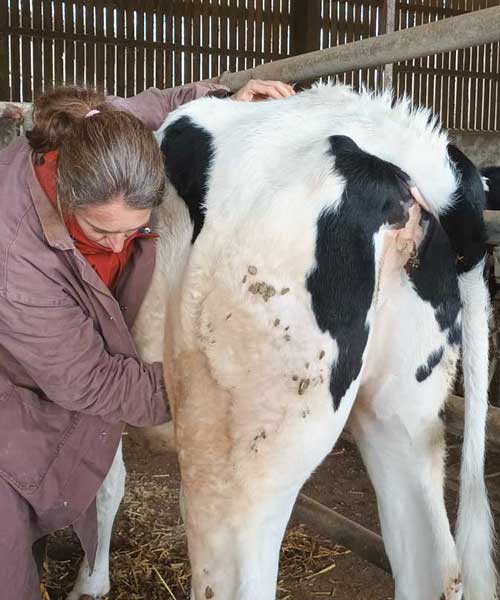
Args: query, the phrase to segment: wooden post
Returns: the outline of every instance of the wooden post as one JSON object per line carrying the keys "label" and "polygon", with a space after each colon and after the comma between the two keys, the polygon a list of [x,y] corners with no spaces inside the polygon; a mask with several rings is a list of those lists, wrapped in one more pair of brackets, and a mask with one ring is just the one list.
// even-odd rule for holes
{"label": "wooden post", "polygon": [[321,10],[321,0],[292,0],[291,11],[291,55],[298,55],[320,49]]}
{"label": "wooden post", "polygon": [[[291,9],[291,55],[299,55],[320,49],[321,13],[321,0],[292,0]],[[301,81],[300,88],[307,88],[311,86],[315,79]]]}
{"label": "wooden post", "polygon": [[[396,0],[385,0],[383,11],[383,18],[385,22],[385,33],[390,33],[395,31],[396,19]],[[394,63],[387,63],[384,68],[384,88],[392,88],[394,83]]]}
{"label": "wooden post", "polygon": [[7,32],[8,24],[8,4],[5,2],[0,2],[0,100],[6,101],[10,100],[9,72],[8,53],[8,36]]}

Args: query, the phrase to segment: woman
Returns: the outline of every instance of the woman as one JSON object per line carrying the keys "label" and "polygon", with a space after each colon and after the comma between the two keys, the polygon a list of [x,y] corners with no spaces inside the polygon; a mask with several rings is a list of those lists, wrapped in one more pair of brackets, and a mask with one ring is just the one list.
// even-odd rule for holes
{"label": "woman", "polygon": [[[206,94],[228,94],[221,86],[197,84],[165,91],[151,89],[131,99],[108,98],[82,89],[61,89],[44,94],[34,103],[34,130],[0,152],[0,211],[0,511],[0,578],[3,600],[39,600],[39,575],[31,546],[49,532],[73,524],[91,561],[96,548],[95,496],[115,456],[125,422],[137,426],[154,426],[169,420],[161,364],[143,364],[138,358],[129,331],[149,283],[154,265],[152,213],[162,200],[165,181],[161,157],[152,133],[175,107]],[[237,100],[286,97],[294,91],[282,83],[251,81],[232,97]]]}

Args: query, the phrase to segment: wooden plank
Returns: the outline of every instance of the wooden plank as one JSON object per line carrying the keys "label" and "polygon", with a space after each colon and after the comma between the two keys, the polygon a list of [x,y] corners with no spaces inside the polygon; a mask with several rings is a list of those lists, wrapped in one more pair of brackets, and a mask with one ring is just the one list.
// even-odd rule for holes
{"label": "wooden plank", "polygon": [[[387,0],[381,7],[379,12],[380,32],[381,34],[395,31],[397,25],[399,26],[398,20],[399,16],[399,11],[396,15],[396,0]],[[391,88],[398,94],[398,66],[391,63],[384,66],[381,75],[383,79],[380,87]],[[372,21],[376,22],[374,18],[372,17]]]}
{"label": "wooden plank", "polygon": [[[26,102],[32,101],[33,97],[32,88],[32,75],[31,62],[32,40],[30,36],[24,35],[21,39],[22,67],[22,99]],[[25,28],[31,29],[31,8],[29,0],[21,0],[21,9],[22,27]]]}
{"label": "wooden plank", "polygon": [[[256,4],[255,19],[255,47],[254,47],[256,55],[263,52],[262,38],[263,32],[263,9],[262,4],[263,0],[255,0]],[[255,65],[260,64],[263,60],[255,60]],[[294,34],[292,30],[292,47],[294,42]],[[296,8],[296,0],[292,6]]]}
{"label": "wooden plank", "polygon": [[[348,43],[348,26],[347,19],[343,16],[347,14],[347,2],[343,0],[337,0],[338,10],[338,17],[337,21],[339,36],[338,42],[340,46]],[[349,85],[351,82],[352,77],[350,72],[346,72],[343,74],[342,81],[343,83]]]}
{"label": "wooden plank", "polygon": [[[76,63],[75,67],[76,83],[79,85],[84,85],[85,79],[85,44],[79,41],[75,41],[75,55]],[[75,31],[77,35],[85,35],[84,18],[84,0],[75,0],[75,7],[76,12],[75,19]]]}
{"label": "wooden plank", "polygon": [[[59,86],[64,84],[64,57],[65,45],[63,40],[56,37],[54,43],[54,61],[55,85]],[[64,32],[63,9],[62,0],[54,0],[54,32]]]}
{"label": "wooden plank", "polygon": [[[148,88],[155,85],[155,50],[147,46],[145,56],[145,87]],[[154,4],[152,0],[148,0],[145,3],[145,41],[154,42]]]}
{"label": "wooden plank", "polygon": [[[139,44],[136,45],[135,60],[136,61],[135,68],[135,72],[136,84],[135,93],[139,93],[145,89],[145,50],[143,46]],[[134,3],[136,19],[136,34],[135,39],[140,42],[145,41],[145,33],[144,18],[145,16],[143,7],[145,3],[141,2],[142,3]]]}
{"label": "wooden plank", "polygon": [[165,87],[174,87],[174,77],[173,73],[174,65],[173,63],[174,55],[171,49],[173,42],[173,27],[174,3],[170,2],[166,11],[165,18],[166,21],[165,26],[165,46],[169,48],[166,52],[166,74]]}
{"label": "wooden plank", "polygon": [[245,60],[246,68],[251,69],[255,64],[255,54],[256,32],[256,25],[255,0],[248,0],[248,24],[246,28],[246,33],[245,46],[246,50],[249,54]]}
{"label": "wooden plank", "polygon": [[[493,108],[491,103],[494,83],[490,78],[486,78],[484,83],[485,95],[484,129],[488,131],[492,131],[492,116]],[[485,73],[490,75],[492,72],[493,44],[487,44],[485,47]]]}
{"label": "wooden plank", "polygon": [[193,81],[192,76],[192,55],[193,51],[192,46],[192,0],[186,0],[180,5],[184,8],[181,14],[182,39],[181,44],[182,48],[181,61],[182,66],[181,71],[181,83],[189,83]]}
{"label": "wooden plank", "polygon": [[210,4],[207,2],[201,2],[202,10],[201,35],[201,41],[200,45],[203,49],[201,52],[201,78],[211,77],[210,64],[210,53],[209,49],[210,31]]}
{"label": "wooden plank", "polygon": [[[471,72],[468,78],[469,94],[467,98],[467,112],[468,118],[467,129],[475,129],[475,108],[477,100],[477,81],[473,74],[477,69],[478,46],[475,45],[469,49],[468,56],[468,70]],[[469,0],[470,4],[470,8],[472,11],[476,11],[477,0]]]}
{"label": "wooden plank", "polygon": [[[450,92],[452,84],[454,80],[449,74],[444,76],[438,77],[439,84],[436,90],[436,105],[437,111],[441,116],[441,121],[447,128],[451,127],[451,122],[452,112],[450,104]],[[437,67],[443,68],[443,71],[450,71],[451,60],[452,56],[450,52],[448,52],[440,55],[440,59],[437,63]]]}
{"label": "wooden plank", "polygon": [[282,57],[288,56],[289,52],[288,47],[289,33],[288,27],[289,23],[288,2],[287,0],[280,0],[280,28],[281,26],[280,35],[281,39],[280,40],[280,52]]}
{"label": "wooden plank", "polygon": [[183,57],[181,48],[182,44],[182,17],[183,13],[182,0],[174,0],[174,45],[179,49],[174,52],[174,82],[175,86],[181,85],[183,77],[182,72]]}
{"label": "wooden plank", "polygon": [[[271,22],[271,30],[272,34],[271,51],[273,58],[278,58],[280,53],[280,19],[279,2],[275,1],[272,9]],[[319,20],[319,12],[317,17]]]}
{"label": "wooden plank", "polygon": [[237,69],[239,70],[247,68],[247,57],[243,53],[246,49],[245,38],[249,28],[248,15],[247,11],[244,10],[244,0],[237,0],[238,10],[239,13],[237,25],[238,34],[237,43],[238,52],[240,56],[237,62]]}
{"label": "wooden plank", "polygon": [[134,26],[135,11],[131,3],[127,1],[126,6],[125,16],[126,52],[125,57],[126,67],[126,88],[125,95],[128,97],[133,96],[136,92],[135,69],[136,60],[135,51],[135,24]]}
{"label": "wooden plank", "polygon": [[[465,77],[458,76],[456,84],[456,107],[455,111],[456,117],[454,128],[461,129],[465,129],[467,121],[465,113],[463,109],[466,85],[466,81]],[[465,70],[466,62],[466,50],[461,49],[456,52],[456,66],[457,70],[461,71]],[[467,7],[466,0],[457,0],[462,6],[465,11]]]}
{"label": "wooden plank", "polygon": [[116,95],[116,46],[115,41],[116,37],[115,24],[114,19],[116,8],[113,4],[109,3],[106,7],[105,20],[105,38],[107,42],[105,46],[105,58],[106,62],[105,71],[105,90],[107,95]]}
{"label": "wooden plank", "polygon": [[229,70],[229,55],[228,51],[229,47],[228,28],[228,0],[219,0],[220,6],[220,66],[219,64],[220,73]]}
{"label": "wooden plank", "polygon": [[[437,61],[442,55],[435,54],[428,57],[427,62],[427,66],[428,72],[425,79],[425,84],[426,89],[425,91],[426,105],[430,110],[434,112],[434,108],[436,89],[436,76],[429,74],[429,69],[437,66]],[[425,22],[428,23],[435,21],[430,11],[428,11],[427,16]],[[432,0],[426,0],[431,4]]]}
{"label": "wooden plank", "polygon": [[385,553],[383,541],[380,536],[310,498],[300,493],[294,508],[293,518],[309,527],[316,533],[331,539],[337,543],[351,550],[361,557],[389,573],[391,572],[389,562]]}
{"label": "wooden plank", "polygon": [[[14,101],[22,101],[21,88],[21,67],[20,44],[20,36],[13,33],[10,37],[11,76],[11,89],[12,87],[11,98]],[[10,4],[10,21],[12,29],[20,26],[20,11],[19,0],[12,0]]]}
{"label": "wooden plank", "polygon": [[[423,68],[423,72],[418,75],[414,75],[413,94],[412,94],[414,105],[427,105],[427,95],[428,85],[426,72],[428,68],[429,57],[427,56],[416,59],[413,64]],[[423,10],[418,12],[412,11],[412,15],[416,26],[420,26],[427,22],[428,14]],[[420,0],[423,6],[427,0]]]}
{"label": "wooden plank", "polygon": [[[87,42],[85,45],[85,85],[88,86],[95,87],[96,84],[95,79],[95,46],[93,42]],[[85,16],[85,31],[86,35],[94,38],[95,34],[95,30],[93,9],[93,5],[87,2],[84,4]]]}
{"label": "wooden plank", "polygon": [[209,38],[211,41],[211,52],[209,56],[210,59],[209,64],[210,77],[215,77],[219,74],[218,67],[218,60],[217,56],[218,50],[218,30],[216,14],[218,4],[218,0],[212,0],[210,8],[209,23],[210,29],[209,34]]}
{"label": "wooden plank", "polygon": [[124,97],[126,92],[126,50],[124,42],[126,38],[126,12],[122,2],[116,8],[116,38],[117,42],[116,53],[116,82],[115,86],[116,94],[121,97]]}
{"label": "wooden plank", "polygon": [[100,90],[104,90],[106,81],[105,74],[106,61],[105,50],[105,41],[106,39],[104,31],[104,2],[95,2],[95,53],[96,61],[95,65],[96,69],[96,73],[95,77],[96,81],[96,87]]}
{"label": "wooden plank", "polygon": [[[155,86],[160,89],[164,89],[166,87],[165,76],[165,50],[162,48],[155,48]],[[165,21],[164,12],[162,9],[162,4],[157,4],[155,8],[155,31],[156,41],[159,42],[164,41],[164,27]]]}
{"label": "wooden plank", "polygon": [[[442,68],[444,57],[442,53],[440,54],[436,54],[430,57],[429,64],[428,79],[429,83],[428,100],[428,105],[433,114],[437,115],[441,115],[441,106],[443,82],[443,78],[432,73],[431,74],[431,69]],[[438,0],[430,0],[428,16],[428,22],[434,22],[439,20],[439,16],[432,12],[432,8],[435,3],[440,1]]]}
{"label": "wooden plank", "polygon": [[[493,127],[497,132],[500,128],[500,112],[499,108],[500,98],[500,83],[496,82],[495,88],[494,88],[492,96],[492,104],[495,110],[494,115]],[[495,47],[494,64],[496,68],[496,72],[500,72],[500,43],[497,43],[493,46]]]}
{"label": "wooden plank", "polygon": [[[485,95],[485,83],[483,79],[479,79],[475,77],[477,93],[475,111],[475,117],[474,121],[475,125],[475,129],[482,130],[486,127],[484,127]],[[477,47],[477,62],[475,72],[478,73],[484,73],[485,69],[485,45],[481,45]],[[480,10],[482,8],[486,8],[486,4],[485,0],[477,0],[476,10]]]}
{"label": "wooden plank", "polygon": [[[306,53],[318,49],[320,44],[320,28],[321,26],[319,16],[321,12],[321,0],[296,0],[292,3],[291,26],[291,50],[292,55],[296,55]],[[340,4],[345,5],[342,1]],[[338,43],[343,43],[344,40]]]}
{"label": "wooden plank", "polygon": [[[70,39],[65,41],[65,72],[64,76],[66,85],[74,85],[75,81],[74,68],[75,70],[75,42]],[[74,4],[73,0],[66,0],[64,4],[64,14],[65,32],[69,34],[74,34],[75,30],[74,13],[73,15]]]}
{"label": "wooden plank", "polygon": [[[355,41],[354,22],[353,2],[347,0],[346,4],[347,12],[346,21],[347,19],[346,36],[346,43],[349,43]],[[355,88],[359,88],[359,77],[357,69],[356,71],[349,71],[346,75],[346,83],[355,87]]]}
{"label": "wooden plank", "polygon": [[[407,62],[399,62],[394,65],[394,76],[397,80],[398,84],[397,92],[398,96],[403,96],[406,92],[407,78],[407,74],[400,71],[402,67],[407,66]],[[406,11],[399,7],[399,4],[397,4],[395,19],[395,30],[400,31],[405,28],[406,20]]]}
{"label": "wooden plank", "polygon": [[[192,27],[192,33],[193,45],[202,46],[201,29],[201,23],[203,11],[200,0],[193,0],[192,20],[193,18]],[[201,68],[201,60],[202,54],[198,51],[194,51],[192,55],[192,81],[198,81],[202,79]]]}
{"label": "wooden plank", "polygon": [[[361,9],[360,19],[363,30],[363,39],[371,37],[372,33],[372,28],[375,25],[371,23],[371,6],[368,2],[362,5],[362,11]],[[372,69],[361,69],[361,82],[368,90],[370,86],[372,73],[371,74]]]}
{"label": "wooden plank", "polygon": [[[245,23],[245,18],[244,11],[241,10],[240,4],[241,0],[229,0],[232,7],[231,16],[229,20],[229,47],[235,50],[234,58],[230,58],[230,63],[229,63],[231,70],[237,71],[244,68],[244,61],[239,62],[240,56],[240,45],[239,43],[240,39],[239,35],[240,29]],[[277,5],[279,0],[274,0]]]}
{"label": "wooden plank", "polygon": [[6,2],[0,2],[0,100],[4,101],[8,101],[11,99],[9,79],[9,46],[8,23],[8,6]]}

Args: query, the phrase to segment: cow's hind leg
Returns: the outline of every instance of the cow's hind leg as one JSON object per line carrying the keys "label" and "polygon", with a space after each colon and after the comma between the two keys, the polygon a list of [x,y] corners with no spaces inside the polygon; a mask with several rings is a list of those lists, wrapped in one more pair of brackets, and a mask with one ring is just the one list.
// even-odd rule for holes
{"label": "cow's hind leg", "polygon": [[[395,580],[397,600],[460,600],[462,596],[459,567],[454,542],[451,534],[443,497],[443,475],[444,453],[443,428],[438,416],[420,424],[413,430],[396,415],[379,415],[358,406],[352,417],[351,428],[362,455],[377,494],[380,521],[386,550],[390,560]],[[401,402],[422,400],[418,398],[401,397]]]}
{"label": "cow's hind leg", "polygon": [[[444,428],[439,415],[447,396],[454,373],[457,355],[457,346],[448,342],[447,332],[441,330],[428,303],[422,303],[410,287],[392,289],[390,299],[382,307],[369,353],[364,379],[350,418],[350,427],[362,454],[376,492],[383,537],[395,579],[397,600],[459,600],[463,596],[458,558],[444,502],[444,463],[445,453]],[[438,348],[439,354],[432,354]]]}
{"label": "cow's hind leg", "polygon": [[[201,524],[199,518],[203,511],[202,502],[188,502],[187,515],[193,515],[195,523],[188,517],[188,540],[191,564],[193,569],[192,588],[192,599],[201,600],[213,597],[222,600],[274,600],[278,568],[280,546],[296,495],[295,490],[293,493],[263,498],[249,504],[249,493],[242,494],[224,502],[216,519],[213,509],[212,518],[206,517]],[[259,483],[248,481],[250,485]]]}
{"label": "cow's hind leg", "polygon": [[98,522],[98,544],[96,558],[93,571],[91,573],[87,557],[83,559],[74,588],[66,600],[79,600],[83,596],[95,599],[104,597],[110,591],[109,562],[109,555],[113,523],[125,491],[125,479],[126,473],[122,455],[122,444],[120,443],[110,470],[99,490],[96,498]]}

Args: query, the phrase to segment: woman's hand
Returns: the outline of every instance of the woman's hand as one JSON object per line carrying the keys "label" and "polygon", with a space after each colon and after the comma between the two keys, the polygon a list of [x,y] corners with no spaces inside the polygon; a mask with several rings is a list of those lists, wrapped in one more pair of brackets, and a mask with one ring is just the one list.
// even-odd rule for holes
{"label": "woman's hand", "polygon": [[230,97],[234,100],[253,102],[266,99],[279,99],[288,97],[295,94],[293,87],[285,83],[277,81],[257,80],[250,80]]}

